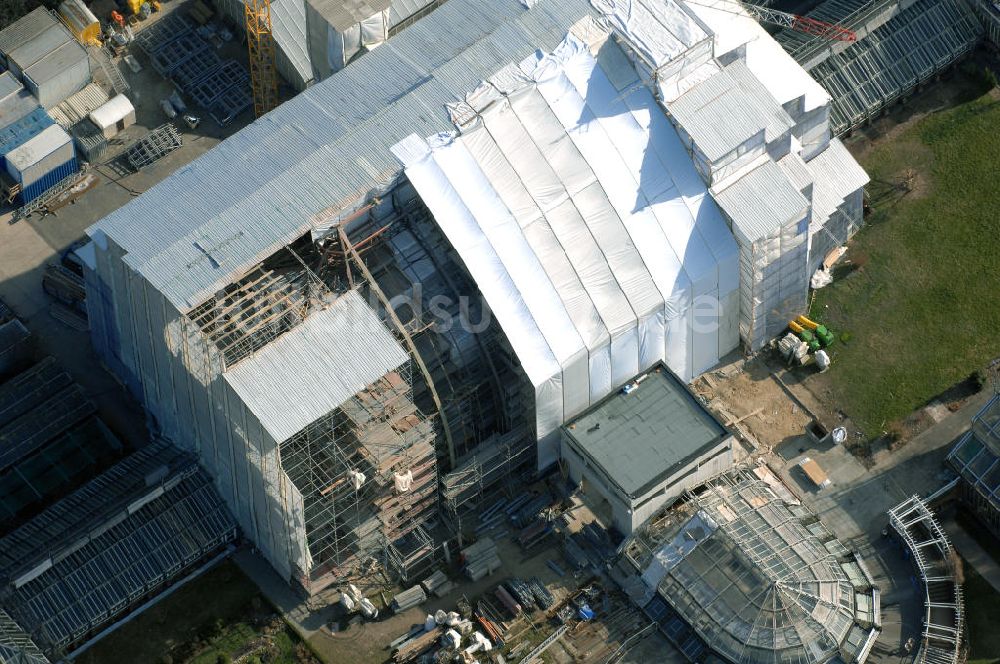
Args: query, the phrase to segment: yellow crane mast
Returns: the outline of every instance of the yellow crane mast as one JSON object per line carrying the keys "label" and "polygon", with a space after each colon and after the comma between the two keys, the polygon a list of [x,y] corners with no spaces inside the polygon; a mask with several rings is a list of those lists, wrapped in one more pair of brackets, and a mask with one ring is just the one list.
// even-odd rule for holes
{"label": "yellow crane mast", "polygon": [[270,0],[244,0],[246,28],[249,56],[249,63],[255,114],[258,119],[278,105],[278,90],[270,6]]}

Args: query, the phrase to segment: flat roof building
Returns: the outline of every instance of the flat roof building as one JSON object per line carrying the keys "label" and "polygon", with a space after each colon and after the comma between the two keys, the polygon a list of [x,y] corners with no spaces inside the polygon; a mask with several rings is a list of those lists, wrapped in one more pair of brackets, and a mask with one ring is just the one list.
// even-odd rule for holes
{"label": "flat roof building", "polygon": [[562,458],[572,480],[583,485],[587,494],[596,493],[610,504],[614,526],[628,535],[651,515],[686,491],[731,466],[733,462],[734,438],[663,363],[658,365],[638,376],[562,428]]}

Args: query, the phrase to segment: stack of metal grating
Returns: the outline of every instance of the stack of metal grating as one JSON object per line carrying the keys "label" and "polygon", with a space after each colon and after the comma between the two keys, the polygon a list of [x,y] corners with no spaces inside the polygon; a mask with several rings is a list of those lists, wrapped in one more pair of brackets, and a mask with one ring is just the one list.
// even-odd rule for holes
{"label": "stack of metal grating", "polygon": [[245,67],[234,60],[221,60],[211,45],[195,32],[195,24],[179,10],[140,32],[135,40],[149,57],[155,70],[170,79],[196,103],[202,107],[221,125],[226,125],[251,106],[249,75]]}

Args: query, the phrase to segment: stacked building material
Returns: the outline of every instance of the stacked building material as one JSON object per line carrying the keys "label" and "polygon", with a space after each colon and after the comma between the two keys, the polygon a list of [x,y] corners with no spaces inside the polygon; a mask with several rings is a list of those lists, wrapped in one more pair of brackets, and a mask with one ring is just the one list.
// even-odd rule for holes
{"label": "stacked building material", "polygon": [[552,524],[544,519],[538,518],[532,523],[523,528],[518,535],[518,542],[523,549],[528,550],[542,542],[553,532],[553,528]]}
{"label": "stacked building material", "polygon": [[444,572],[437,570],[432,575],[421,582],[421,585],[426,592],[440,598],[452,591],[457,585],[448,579]]}
{"label": "stacked building material", "polygon": [[83,278],[79,275],[60,264],[48,264],[42,278],[42,287],[45,292],[58,301],[68,306],[85,311],[85,303],[86,293]]}
{"label": "stacked building material", "polygon": [[512,615],[516,617],[522,612],[523,608],[516,600],[507,589],[501,586],[496,589],[494,593],[497,598]]}
{"label": "stacked building material", "polygon": [[508,507],[508,513],[514,526],[519,528],[530,524],[543,510],[551,505],[552,501],[552,497],[547,493],[543,493],[527,501],[527,502],[513,510]]}
{"label": "stacked building material", "polygon": [[485,537],[472,545],[463,549],[461,553],[464,571],[471,580],[476,581],[490,574],[500,568],[501,562],[495,543],[491,538]]}
{"label": "stacked building material", "polygon": [[535,598],[539,607],[546,610],[554,604],[554,597],[551,593],[537,577],[533,577],[527,584]]}
{"label": "stacked building material", "polygon": [[426,601],[427,596],[423,588],[418,584],[398,594],[393,598],[392,605],[394,612],[399,613],[408,609],[416,606]]}
{"label": "stacked building material", "polygon": [[521,578],[513,577],[504,582],[503,586],[508,590],[512,597],[514,597],[524,610],[533,610],[538,607],[532,590]]}
{"label": "stacked building material", "polygon": [[441,626],[437,626],[432,629],[422,633],[406,641],[397,648],[393,656],[393,661],[399,664],[403,664],[415,660],[420,654],[434,646],[443,631]]}

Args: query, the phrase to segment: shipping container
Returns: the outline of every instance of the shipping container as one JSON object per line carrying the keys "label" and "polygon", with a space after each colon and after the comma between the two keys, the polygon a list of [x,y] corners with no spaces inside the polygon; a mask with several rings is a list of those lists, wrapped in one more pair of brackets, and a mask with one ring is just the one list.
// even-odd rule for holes
{"label": "shipping container", "polygon": [[40,196],[67,177],[75,173],[79,170],[79,165],[75,156],[72,159],[61,165],[56,167],[49,171],[38,180],[29,185],[23,187],[19,200],[21,205],[26,204]]}
{"label": "shipping container", "polygon": [[22,202],[28,202],[70,173],[78,169],[72,139],[66,131],[57,125],[53,125],[6,154],[6,169],[11,178],[22,187]]}
{"label": "shipping container", "polygon": [[[0,109],[2,109],[9,100],[19,95],[24,88],[21,84],[9,71],[0,74]],[[0,122],[6,122],[6,115],[0,113]]]}
{"label": "shipping container", "polygon": [[124,94],[119,94],[89,114],[89,118],[102,132],[105,138],[112,138],[127,127],[136,123],[135,110],[129,99]]}
{"label": "shipping container", "polygon": [[9,70],[16,76],[23,81],[24,77],[24,71],[51,53],[67,43],[76,43],[66,27],[59,22],[55,22],[48,29],[14,50],[7,57]]}
{"label": "shipping container", "polygon": [[54,124],[52,118],[32,99],[34,106],[33,110],[4,127],[0,128],[0,168],[6,169],[6,155],[43,131]]}
{"label": "shipping container", "polygon": [[58,23],[57,19],[43,7],[39,7],[15,22],[0,32],[0,64],[8,66],[7,56],[14,51],[34,39],[39,35]]}
{"label": "shipping container", "polygon": [[58,104],[87,85],[91,80],[90,60],[86,51],[78,42],[69,41],[25,70],[23,80],[26,88],[33,93],[44,108],[50,108]]}
{"label": "shipping container", "polygon": [[80,0],[65,0],[59,5],[58,12],[60,17],[81,44],[85,45],[98,43],[101,31],[99,21],[90,9]]}

